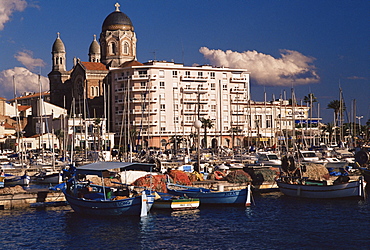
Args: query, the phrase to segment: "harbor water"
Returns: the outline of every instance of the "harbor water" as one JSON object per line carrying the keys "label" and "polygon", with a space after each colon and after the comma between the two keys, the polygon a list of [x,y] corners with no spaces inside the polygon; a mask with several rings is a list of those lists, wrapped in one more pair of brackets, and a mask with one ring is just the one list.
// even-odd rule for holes
{"label": "harbor water", "polygon": [[72,211],[69,206],[20,210],[0,210],[0,249],[7,249],[370,249],[370,205],[368,200],[352,199],[311,200],[288,197],[277,192],[268,194],[254,195],[254,204],[250,207],[217,207],[213,206],[203,207],[197,210],[172,212],[162,211],[152,211],[146,218],[128,217],[100,218],[80,215]]}

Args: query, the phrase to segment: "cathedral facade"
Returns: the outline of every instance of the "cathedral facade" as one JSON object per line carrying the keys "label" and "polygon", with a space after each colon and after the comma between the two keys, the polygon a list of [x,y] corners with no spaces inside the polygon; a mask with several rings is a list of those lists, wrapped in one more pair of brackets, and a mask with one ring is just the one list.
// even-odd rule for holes
{"label": "cathedral facade", "polygon": [[109,68],[114,67],[118,67],[126,62],[135,60],[136,56],[136,35],[130,18],[119,9],[119,4],[115,4],[116,9],[105,18],[98,43],[95,34],[89,49],[89,62],[84,62],[75,58],[72,70],[66,70],[66,49],[59,33],[52,47],[52,71],[48,74],[50,85],[50,101],[51,103],[67,109],[70,114],[84,114],[84,117],[94,117],[101,118],[104,114],[104,95],[107,97],[110,83]]}

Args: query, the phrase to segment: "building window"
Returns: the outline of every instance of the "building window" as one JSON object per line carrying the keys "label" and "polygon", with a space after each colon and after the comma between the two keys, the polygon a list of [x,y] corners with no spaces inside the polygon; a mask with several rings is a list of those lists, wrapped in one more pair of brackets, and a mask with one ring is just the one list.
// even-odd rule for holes
{"label": "building window", "polygon": [[60,64],[63,64],[63,59],[64,58],[60,57]]}
{"label": "building window", "polygon": [[[162,127],[160,128],[161,132],[165,132],[166,131],[166,127]],[[163,140],[162,141],[163,141]],[[163,144],[163,143],[162,143]],[[163,146],[163,145],[162,146]]]}
{"label": "building window", "polygon": [[174,106],[174,111],[178,111],[179,107],[178,103],[177,105],[176,103]]}
{"label": "building window", "polygon": [[215,79],[215,72],[210,72],[210,77],[211,79]]}
{"label": "building window", "polygon": [[227,90],[227,84],[223,84],[223,90]]}
{"label": "building window", "polygon": [[161,89],[165,89],[165,82],[160,82],[160,87]]}
{"label": "building window", "polygon": [[216,112],[216,105],[211,105],[211,112]]}
{"label": "building window", "polygon": [[160,78],[164,78],[165,74],[164,75],[164,70],[159,70],[159,76]]}
{"label": "building window", "polygon": [[262,128],[262,115],[255,115],[255,127],[258,128]]}
{"label": "building window", "polygon": [[271,128],[272,126],[272,115],[266,115],[266,128]]}
{"label": "building window", "polygon": [[99,91],[99,87],[97,85],[95,88],[95,96],[99,96],[100,95]]}
{"label": "building window", "polygon": [[160,104],[160,109],[161,111],[165,111],[165,104]]}
{"label": "building window", "polygon": [[129,44],[126,42],[125,41],[123,51],[125,55],[128,55],[129,53]]}
{"label": "building window", "polygon": [[172,76],[173,78],[177,78],[178,76],[178,72],[176,71],[172,71]]}
{"label": "building window", "polygon": [[188,76],[190,76],[190,71],[185,71],[185,75]]}
{"label": "building window", "polygon": [[177,124],[179,123],[179,117],[177,116],[175,117],[174,118],[174,123]]}
{"label": "building window", "polygon": [[94,96],[94,87],[90,87],[90,95],[93,96]]}
{"label": "building window", "polygon": [[111,54],[115,55],[116,53],[116,46],[114,42],[111,42],[110,45],[110,50]]}
{"label": "building window", "polygon": [[211,90],[215,90],[215,83],[211,83]]}
{"label": "building window", "polygon": [[203,72],[198,72],[198,77],[202,77],[203,76]]}
{"label": "building window", "polygon": [[144,88],[146,87],[146,82],[140,82],[140,86]]}

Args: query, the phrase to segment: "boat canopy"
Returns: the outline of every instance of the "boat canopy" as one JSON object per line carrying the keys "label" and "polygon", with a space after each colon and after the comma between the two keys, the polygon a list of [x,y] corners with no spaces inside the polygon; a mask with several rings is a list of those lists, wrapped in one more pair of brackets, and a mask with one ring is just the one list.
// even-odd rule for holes
{"label": "boat canopy", "polygon": [[140,163],[130,162],[96,162],[90,164],[84,165],[76,168],[76,173],[80,174],[91,175],[97,175],[101,177],[105,171],[116,169],[119,169],[120,172],[125,171],[132,170],[145,171],[149,172],[153,170],[155,166],[155,164]]}

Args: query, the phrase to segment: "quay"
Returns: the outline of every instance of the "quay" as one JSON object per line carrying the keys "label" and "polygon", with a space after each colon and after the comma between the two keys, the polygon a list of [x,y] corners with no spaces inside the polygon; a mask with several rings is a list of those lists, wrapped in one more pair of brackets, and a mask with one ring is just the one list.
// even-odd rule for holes
{"label": "quay", "polygon": [[65,205],[66,203],[65,197],[61,191],[50,190],[46,188],[25,190],[19,186],[14,187],[7,187],[0,190],[0,210],[18,209],[32,207],[48,206],[48,204],[55,206],[60,205]]}

